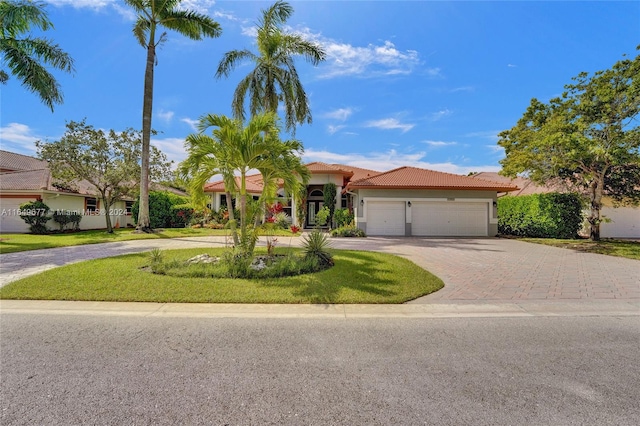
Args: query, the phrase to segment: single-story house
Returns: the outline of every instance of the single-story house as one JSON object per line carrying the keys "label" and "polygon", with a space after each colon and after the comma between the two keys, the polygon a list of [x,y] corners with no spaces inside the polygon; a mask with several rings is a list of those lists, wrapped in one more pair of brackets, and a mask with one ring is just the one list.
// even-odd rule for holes
{"label": "single-story house", "polygon": [[[623,238],[640,239],[640,207],[635,206],[626,206],[614,207],[612,200],[607,197],[603,197],[603,206],[600,216],[611,221],[601,223],[600,228],[600,233],[602,238]],[[498,182],[515,184],[520,188],[519,190],[500,194],[497,196],[517,196],[534,194],[538,193],[561,192],[562,188],[556,188],[549,186],[543,186],[535,184],[529,179],[523,177],[519,177],[512,179],[508,177],[502,176],[494,172],[481,172],[472,176],[484,180],[490,180]]]}
{"label": "single-story house", "polygon": [[[51,208],[50,215],[54,212],[76,212],[81,214],[80,229],[85,230],[106,228],[105,214],[110,213],[112,225],[116,227],[122,227],[133,226],[134,222],[130,212],[134,202],[130,199],[116,202],[106,213],[93,185],[86,181],[75,182],[73,189],[60,187],[53,181],[51,173],[46,162],[29,156],[0,150],[0,233],[29,233],[29,227],[19,215],[19,208],[21,204],[38,200],[43,202]],[[51,220],[47,224],[48,228],[54,230],[60,228],[58,224]]]}
{"label": "single-story house", "polygon": [[[371,235],[406,236],[492,236],[497,235],[497,193],[518,190],[516,185],[412,167],[402,167],[386,172],[381,172],[345,165],[314,162],[306,165],[312,174],[306,190],[306,222],[300,225],[295,214],[297,200],[293,197],[285,198],[285,211],[291,215],[293,224],[307,228],[315,226],[315,213],[324,206],[323,186],[327,183],[333,183],[337,186],[336,208],[349,208],[354,212],[357,226]],[[210,194],[212,208],[217,209],[224,204],[224,184],[220,181],[206,184],[204,192]],[[257,197],[263,189],[259,174],[247,178],[248,192]]]}

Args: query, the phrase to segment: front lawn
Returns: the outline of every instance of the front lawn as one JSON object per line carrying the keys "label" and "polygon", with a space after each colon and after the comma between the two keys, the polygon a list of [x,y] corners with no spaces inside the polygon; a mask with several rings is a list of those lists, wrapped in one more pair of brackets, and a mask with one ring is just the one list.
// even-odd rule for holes
{"label": "front lawn", "polygon": [[[228,279],[182,278],[153,274],[140,268],[150,264],[149,253],[135,254],[88,261],[65,266],[11,283],[0,289],[0,299],[112,301],[222,303],[304,303],[321,304],[346,303],[369,304],[402,303],[433,292],[443,287],[443,281],[406,259],[387,254],[361,251],[331,250],[334,256],[335,266],[322,272],[275,279]],[[224,249],[204,249],[163,251],[166,259],[186,259],[205,252],[213,256],[220,255]]]}
{"label": "front lawn", "polygon": [[[153,239],[206,236],[222,236],[229,235],[230,230],[199,228],[179,228],[163,229],[151,234],[143,233],[135,233],[133,229],[126,228],[124,229],[114,229],[114,234],[109,234],[104,230],[93,230],[68,233],[40,235],[26,234],[0,234],[0,253],[11,253],[32,250],[90,244],[146,239]],[[291,232],[287,230],[277,230],[274,235],[292,236]]]}
{"label": "front lawn", "polygon": [[595,242],[587,239],[554,239],[532,238],[521,238],[524,241],[571,249],[584,252],[595,253],[623,257],[640,260],[640,242],[636,241],[630,241],[607,239]]}

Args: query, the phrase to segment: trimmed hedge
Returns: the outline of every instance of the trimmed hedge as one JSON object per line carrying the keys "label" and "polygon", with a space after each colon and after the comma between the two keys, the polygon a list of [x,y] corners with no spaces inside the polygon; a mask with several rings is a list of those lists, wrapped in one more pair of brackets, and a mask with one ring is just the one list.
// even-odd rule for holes
{"label": "trimmed hedge", "polygon": [[534,194],[526,196],[508,196],[498,199],[498,230],[499,234],[538,238],[560,238],[564,239],[577,237],[583,222],[582,203],[579,194],[548,193],[544,194]]}
{"label": "trimmed hedge", "polygon": [[[165,191],[150,191],[149,196],[149,206],[150,224],[151,228],[160,228],[185,227],[184,223],[188,223],[188,220],[183,222],[182,218],[177,215],[181,209],[173,210],[173,206],[177,206],[184,207],[189,201],[188,197],[184,197]],[[132,205],[132,216],[137,224],[139,208],[139,199]]]}

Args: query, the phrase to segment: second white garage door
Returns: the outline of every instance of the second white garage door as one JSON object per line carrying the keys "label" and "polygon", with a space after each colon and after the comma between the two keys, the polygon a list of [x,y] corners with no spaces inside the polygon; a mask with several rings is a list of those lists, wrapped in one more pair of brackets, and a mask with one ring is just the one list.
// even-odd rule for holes
{"label": "second white garage door", "polygon": [[452,202],[414,202],[411,208],[412,224],[412,235],[417,236],[488,236],[488,204],[480,202]]}
{"label": "second white garage door", "polygon": [[367,207],[367,226],[366,230],[367,234],[372,235],[405,236],[405,203],[402,201],[369,201]]}

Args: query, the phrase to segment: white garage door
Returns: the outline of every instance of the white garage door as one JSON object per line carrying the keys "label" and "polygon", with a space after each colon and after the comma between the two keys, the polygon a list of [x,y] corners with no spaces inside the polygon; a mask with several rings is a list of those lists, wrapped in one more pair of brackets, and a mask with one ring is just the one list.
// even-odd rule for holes
{"label": "white garage door", "polygon": [[480,202],[460,202],[450,201],[448,202],[414,202],[411,208],[412,210],[412,235],[417,236],[488,236],[488,204]]}
{"label": "white garage door", "polygon": [[29,233],[29,227],[17,213],[21,204],[35,200],[32,198],[0,198],[0,233]]}
{"label": "white garage door", "polygon": [[405,203],[402,201],[369,201],[367,207],[367,226],[366,230],[367,234],[372,235],[405,236]]}

